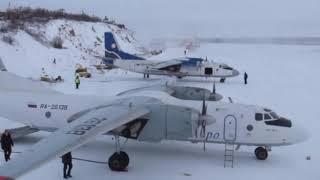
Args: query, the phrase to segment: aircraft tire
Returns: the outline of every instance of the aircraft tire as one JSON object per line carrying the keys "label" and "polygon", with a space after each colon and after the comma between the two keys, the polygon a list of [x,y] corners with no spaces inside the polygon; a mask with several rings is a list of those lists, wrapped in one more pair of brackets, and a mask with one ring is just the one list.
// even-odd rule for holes
{"label": "aircraft tire", "polygon": [[257,147],[255,150],[255,154],[257,159],[260,160],[266,160],[268,156],[268,152],[265,148],[261,147]]}
{"label": "aircraft tire", "polygon": [[124,164],[124,165],[126,168],[129,164],[129,160],[130,162],[128,154],[126,152],[122,151],[120,151],[120,156],[122,157]]}
{"label": "aircraft tire", "polygon": [[109,168],[113,171],[125,171],[125,170],[127,167],[129,163],[129,158],[128,154],[122,151],[120,151],[120,153],[115,152],[113,155],[111,155],[108,161]]}
{"label": "aircraft tire", "polygon": [[182,76],[177,76],[178,79],[182,79]]}

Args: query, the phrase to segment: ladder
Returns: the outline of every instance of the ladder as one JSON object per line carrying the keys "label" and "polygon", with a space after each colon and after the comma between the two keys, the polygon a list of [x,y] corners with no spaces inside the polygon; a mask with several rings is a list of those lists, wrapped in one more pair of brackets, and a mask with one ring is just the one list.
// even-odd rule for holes
{"label": "ladder", "polygon": [[225,144],[225,148],[224,163],[224,168],[229,167],[233,168],[234,160],[234,143],[232,142],[226,142]]}

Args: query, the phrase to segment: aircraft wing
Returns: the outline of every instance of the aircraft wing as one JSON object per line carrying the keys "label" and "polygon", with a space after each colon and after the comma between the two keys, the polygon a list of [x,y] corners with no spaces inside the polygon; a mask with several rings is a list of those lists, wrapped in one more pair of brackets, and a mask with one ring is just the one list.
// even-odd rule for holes
{"label": "aircraft wing", "polygon": [[111,104],[90,109],[76,119],[71,122],[65,127],[58,130],[34,145],[28,150],[0,167],[0,180],[9,180],[17,178],[26,173],[36,168],[50,160],[58,157],[81,146],[82,145],[93,139],[98,135],[108,132],[120,126],[136,119],[149,113],[151,111],[142,107],[132,107],[116,104]]}
{"label": "aircraft wing", "polygon": [[169,60],[171,61],[166,61],[160,62],[153,66],[152,68],[154,69],[158,69],[158,70],[166,68],[171,66],[183,64],[182,63],[180,60]]}

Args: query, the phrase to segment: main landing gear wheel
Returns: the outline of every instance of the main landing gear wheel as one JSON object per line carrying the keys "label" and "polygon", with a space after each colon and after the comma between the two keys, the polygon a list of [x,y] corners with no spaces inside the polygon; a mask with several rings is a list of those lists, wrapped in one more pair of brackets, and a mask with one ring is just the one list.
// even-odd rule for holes
{"label": "main landing gear wheel", "polygon": [[110,157],[108,161],[109,168],[113,171],[125,171],[129,163],[129,157],[127,153],[123,151],[120,151],[120,153],[116,152],[111,156]]}
{"label": "main landing gear wheel", "polygon": [[225,78],[221,78],[220,81],[220,83],[224,83],[226,79]]}
{"label": "main landing gear wheel", "polygon": [[266,160],[268,156],[268,152],[266,148],[261,147],[257,147],[255,150],[255,154],[257,159],[260,160]]}

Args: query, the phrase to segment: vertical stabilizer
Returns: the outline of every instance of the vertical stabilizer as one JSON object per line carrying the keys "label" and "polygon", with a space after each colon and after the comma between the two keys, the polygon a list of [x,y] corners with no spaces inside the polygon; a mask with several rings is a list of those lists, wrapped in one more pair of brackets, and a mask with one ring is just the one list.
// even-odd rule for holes
{"label": "vertical stabilizer", "polygon": [[119,46],[119,45],[116,40],[114,34],[110,32],[105,32],[105,57],[107,58],[116,59],[133,60],[144,60],[144,58],[139,57],[122,51]]}

